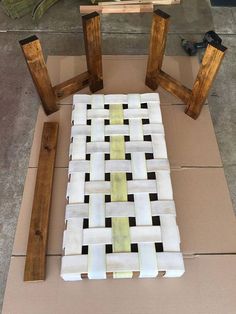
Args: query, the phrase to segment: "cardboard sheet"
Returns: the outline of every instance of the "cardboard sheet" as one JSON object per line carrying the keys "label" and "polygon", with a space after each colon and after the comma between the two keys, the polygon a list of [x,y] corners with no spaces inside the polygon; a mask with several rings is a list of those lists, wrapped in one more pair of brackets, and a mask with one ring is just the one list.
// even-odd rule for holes
{"label": "cardboard sheet", "polygon": [[[46,118],[40,106],[36,127],[22,204],[18,223],[3,307],[3,314],[52,314],[57,313],[112,314],[152,314],[156,313],[171,314],[210,313],[219,314],[224,313],[231,314],[235,313],[236,303],[235,293],[236,279],[235,270],[236,254],[236,223],[208,108],[206,105],[197,121],[191,119],[183,113],[184,107],[178,100],[160,89],[163,117],[170,163],[174,195],[177,209],[177,217],[182,243],[181,248],[185,255],[185,263],[186,271],[183,277],[177,279],[113,280],[100,281],[64,282],[60,277],[60,258],[62,238],[64,226],[65,194],[67,179],[68,153],[70,129],[71,97],[66,99],[58,112]],[[32,204],[43,121],[59,121],[60,127],[50,221],[46,281],[37,283],[23,283],[24,262]],[[151,92],[144,84],[146,65],[146,56],[104,56],[104,78],[105,88],[101,93]],[[49,57],[48,62],[50,74],[54,85],[85,70],[85,57]],[[186,57],[165,57],[164,67],[166,71],[190,87],[194,80],[198,67],[197,59]],[[85,93],[89,91],[85,89],[80,93]]]}
{"label": "cardboard sheet", "polygon": [[235,270],[236,256],[231,255],[229,256],[202,256],[193,258],[185,259],[186,271],[182,278],[166,279],[129,279],[115,280],[111,279],[107,280],[74,282],[69,283],[63,281],[60,277],[60,257],[48,257],[48,274],[46,282],[36,283],[22,283],[22,277],[24,266],[24,257],[12,258],[5,298],[3,310],[3,314],[75,314],[79,313],[88,314],[155,314],[153,313],[170,314],[176,313],[185,314],[220,314],[224,313],[231,314],[235,314],[236,300],[235,296],[236,278]]}

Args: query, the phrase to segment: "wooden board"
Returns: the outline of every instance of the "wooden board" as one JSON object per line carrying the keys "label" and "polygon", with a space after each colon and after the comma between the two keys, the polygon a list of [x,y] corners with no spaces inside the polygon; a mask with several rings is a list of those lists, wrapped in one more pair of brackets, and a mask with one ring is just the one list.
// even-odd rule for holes
{"label": "wooden board", "polygon": [[54,168],[56,155],[56,149],[58,133],[58,122],[46,122],[43,129],[40,154],[39,159],[37,176],[36,181],[30,227],[28,240],[27,253],[25,264],[24,281],[36,281],[45,279],[46,267],[46,255],[50,208]]}
{"label": "wooden board", "polygon": [[104,5],[102,6],[113,5],[124,5],[135,4],[139,4],[150,3],[158,5],[164,5],[179,4],[180,2],[180,0],[145,0],[126,0],[122,1],[122,0],[120,1],[104,1],[98,2],[98,5]]}
{"label": "wooden board", "polygon": [[90,13],[95,11],[99,13],[105,14],[116,13],[134,13],[149,12],[153,12],[153,4],[149,3],[147,4],[133,4],[129,5],[125,4],[115,5],[84,5],[80,6],[80,13],[84,13],[85,14]]}

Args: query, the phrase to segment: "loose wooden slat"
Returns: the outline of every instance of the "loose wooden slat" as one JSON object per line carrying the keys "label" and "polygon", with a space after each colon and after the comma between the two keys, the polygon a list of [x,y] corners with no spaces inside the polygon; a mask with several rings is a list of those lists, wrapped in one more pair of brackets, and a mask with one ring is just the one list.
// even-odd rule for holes
{"label": "loose wooden slat", "polygon": [[88,71],[90,75],[89,86],[92,93],[93,93],[103,88],[103,83],[102,62],[101,39],[100,21],[100,17],[98,13],[94,12],[82,17],[84,37],[86,55],[87,65]]}
{"label": "loose wooden slat", "polygon": [[209,91],[223,59],[227,48],[221,45],[216,44],[212,43],[208,45],[205,53],[195,82],[192,90],[191,94],[187,103],[187,107],[185,113],[194,119],[197,119],[206,100]]}
{"label": "loose wooden slat", "polygon": [[32,211],[27,250],[24,275],[24,281],[37,281],[45,279],[46,267],[46,255],[50,208],[54,168],[55,162],[58,131],[58,123],[54,122],[48,122],[44,124],[38,167]]}
{"label": "loose wooden slat", "polygon": [[59,108],[56,102],[56,97],[53,90],[44,59],[41,46],[39,40],[35,35],[20,41],[20,44],[23,52],[30,72],[35,85],[41,100],[45,113],[48,115],[58,110]]}
{"label": "loose wooden slat", "polygon": [[111,14],[130,13],[136,13],[149,12],[153,12],[153,4],[148,3],[148,4],[140,4],[122,5],[124,4],[116,5],[104,5],[106,6],[100,5],[88,5],[80,6],[80,13],[90,13],[95,11],[99,13],[106,14]]}
{"label": "loose wooden slat", "polygon": [[160,70],[157,77],[157,83],[163,88],[175,96],[176,96],[182,100],[185,104],[187,103],[191,94],[191,90],[186,87],[180,83],[176,80],[166,73],[164,71]]}
{"label": "loose wooden slat", "polygon": [[151,34],[149,49],[149,54],[147,68],[146,79],[145,84],[153,90],[156,90],[158,86],[157,80],[157,76],[162,66],[167,36],[169,21],[170,16],[160,10],[156,10],[153,15],[153,19],[152,23]]}
{"label": "loose wooden slat", "polygon": [[89,82],[90,75],[89,75],[88,71],[85,72],[78,75],[73,78],[66,81],[53,87],[54,92],[58,100],[60,100],[70,95],[75,93],[80,90],[88,86]]}
{"label": "loose wooden slat", "polygon": [[113,5],[118,5],[116,6],[122,5],[137,4],[152,3],[150,4],[164,5],[179,4],[180,2],[180,0],[145,0],[122,0],[120,1],[104,1],[98,2],[98,5],[106,6]]}

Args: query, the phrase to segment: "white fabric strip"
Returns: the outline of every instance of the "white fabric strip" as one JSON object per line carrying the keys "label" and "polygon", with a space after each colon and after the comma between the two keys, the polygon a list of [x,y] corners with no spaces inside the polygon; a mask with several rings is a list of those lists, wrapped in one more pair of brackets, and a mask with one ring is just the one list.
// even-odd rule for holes
{"label": "white fabric strip", "polygon": [[[135,194],[134,199],[135,197],[135,207],[133,202],[111,202],[105,204],[105,217],[136,217],[136,224],[139,225],[145,225],[143,224],[151,225],[151,217],[147,216],[146,220],[142,220],[142,216],[145,211],[143,209],[145,205],[143,199],[143,194]],[[169,215],[176,216],[176,211],[174,201],[161,201],[157,200],[159,201],[154,201],[150,202],[151,208],[151,212],[152,216]],[[76,204],[67,204],[66,209],[66,219],[75,218],[88,218],[89,214],[89,204],[74,203]],[[146,202],[150,201],[148,196],[146,201]]]}
{"label": "white fabric strip", "polygon": [[124,119],[133,119],[137,118],[141,119],[144,118],[144,119],[149,117],[148,110],[149,109],[125,109],[123,110],[124,114]]}
{"label": "white fabric strip", "polygon": [[104,95],[98,95],[94,94],[92,95],[91,96],[91,101],[92,109],[102,109],[104,108],[104,104],[105,98],[104,100]]}
{"label": "white fabric strip", "polygon": [[63,241],[63,248],[65,251],[65,255],[70,255],[81,254],[82,245],[83,241],[82,237],[83,235],[82,231],[83,225],[83,219],[79,218],[74,218],[72,219],[68,219],[67,222],[67,228],[64,232]]}
{"label": "white fabric strip", "polygon": [[167,158],[167,151],[165,139],[164,135],[158,134],[154,134],[156,135],[152,135],[152,140],[153,150],[154,158]]}
{"label": "white fabric strip", "polygon": [[[145,243],[141,241],[138,246],[139,257],[140,269],[140,278],[147,277],[153,277],[157,276],[158,271],[157,266],[155,246],[154,243]],[[141,193],[139,194],[134,194],[135,209],[136,219],[136,226],[143,225],[147,225],[152,226],[152,215],[150,203],[149,194]],[[132,153],[131,155],[132,165],[132,169],[133,179],[137,180],[140,179],[147,179],[147,172],[146,161],[144,153]]]}
{"label": "white fabric strip", "polygon": [[128,194],[141,193],[157,193],[157,189],[156,180],[134,180],[130,181],[127,181],[127,184]]}
{"label": "white fabric strip", "polygon": [[102,119],[93,119],[91,123],[91,140],[92,142],[103,141],[104,139],[104,120]]}
{"label": "white fabric strip", "polygon": [[75,255],[73,256],[63,256],[62,258],[61,271],[61,277],[66,281],[72,281],[81,280],[81,273],[87,273],[88,267],[88,256],[86,255]]}
{"label": "white fabric strip", "polygon": [[119,135],[129,135],[129,126],[127,125],[107,125],[105,128],[105,134],[106,136]]}
{"label": "white fabric strip", "polygon": [[104,154],[102,153],[92,153],[90,157],[90,180],[93,181],[104,180],[105,174]]}
{"label": "white fabric strip", "polygon": [[158,123],[154,124],[154,123],[152,124],[147,124],[143,125],[143,134],[145,135],[160,134],[164,134],[164,129],[163,124]]}
{"label": "white fabric strip", "polygon": [[164,277],[178,277],[182,276],[185,270],[183,261],[183,257],[181,253],[177,252],[159,252],[161,253],[157,253],[157,259],[158,269],[162,271],[166,271],[166,273]]}
{"label": "white fabric strip", "polygon": [[131,109],[135,109],[140,108],[140,100],[141,102],[140,94],[128,94],[128,108]]}
{"label": "white fabric strip", "polygon": [[168,215],[174,215],[175,217],[176,213],[175,204],[173,200],[167,201],[169,200],[163,200],[165,201],[159,200],[157,201],[153,201],[151,202],[152,214],[153,216]]}
{"label": "white fabric strip", "polygon": [[105,227],[105,212],[104,199],[104,195],[100,194],[92,194],[90,195],[89,210],[89,228],[100,227]]}
{"label": "white fabric strip", "polygon": [[70,155],[72,160],[74,160],[85,159],[86,149],[86,137],[84,136],[79,136],[75,138],[73,138],[73,143],[70,144]]}
{"label": "white fabric strip", "polygon": [[[137,227],[139,225],[152,225],[152,219],[151,206],[149,198],[149,195],[145,193],[146,194],[139,193],[141,194],[135,194],[134,197],[135,205],[136,223]],[[144,209],[145,207],[145,211]]]}
{"label": "white fabric strip", "polygon": [[74,106],[74,109],[72,111],[72,121],[74,121],[74,124],[87,124],[87,104],[80,104],[76,106]]}
{"label": "white fabric strip", "polygon": [[88,143],[87,144],[87,153],[93,153],[97,152],[108,153],[110,152],[110,144],[106,142],[90,142]]}
{"label": "white fabric strip", "polygon": [[158,123],[162,124],[162,118],[160,106],[158,103],[154,102],[148,102],[148,106],[149,116],[150,123]]}
{"label": "white fabric strip", "polygon": [[[139,271],[139,260],[138,253],[112,253],[106,255],[107,269],[108,272],[137,271]],[[157,268],[161,271],[165,271],[166,273],[165,277],[180,277],[184,272],[184,267],[182,253],[162,252],[160,253],[156,253],[157,257]],[[80,278],[80,273],[87,273],[87,267],[88,259],[87,255],[79,255],[75,256],[66,256],[62,257],[61,275],[63,279],[69,281],[74,279],[77,280]]]}
{"label": "white fabric strip", "polygon": [[[138,243],[161,242],[161,230],[160,226],[137,226],[133,227],[130,227],[130,237],[131,243]],[[83,229],[83,245],[100,244],[112,244],[112,228],[104,228],[101,227],[97,228],[91,228]]]}
{"label": "white fabric strip", "polygon": [[77,173],[72,173],[70,177],[70,182],[68,182],[67,193],[67,198],[69,198],[69,203],[79,203],[79,202],[83,203],[84,201],[84,188],[85,174],[80,172],[75,172]]}
{"label": "white fabric strip", "polygon": [[80,106],[82,104],[90,104],[91,102],[91,95],[83,94],[77,94],[73,96],[73,104],[76,106]]}
{"label": "white fabric strip", "polygon": [[181,251],[180,250],[180,239],[178,227],[176,224],[176,220],[175,216],[169,216],[171,215],[167,216],[160,216],[161,229],[162,239],[164,251],[177,252]]}
{"label": "white fabric strip", "polygon": [[145,103],[153,101],[153,102],[157,102],[157,104],[160,104],[160,100],[159,95],[158,93],[145,93],[140,95],[141,99],[141,103]]}
{"label": "white fabric strip", "polygon": [[131,154],[132,171],[133,179],[147,179],[147,172],[146,161],[144,153],[139,153],[135,152]]}
{"label": "white fabric strip", "polygon": [[[138,164],[140,161],[136,161],[138,157],[134,157],[143,153],[132,153],[132,162],[136,164],[133,165],[134,168],[132,170],[131,161],[129,160],[109,160],[105,161],[105,171],[106,173],[113,172],[136,172],[134,171],[140,172],[139,168],[141,169]],[[154,172],[160,170],[169,170],[170,168],[168,159],[151,159],[145,161],[147,165],[147,171],[150,172]],[[82,160],[78,161],[77,160],[73,160],[69,162],[69,173],[74,172],[87,172],[87,174],[90,170],[90,162],[86,160]]]}
{"label": "white fabric strip", "polygon": [[116,104],[127,104],[128,100],[128,98],[126,94],[109,94],[104,96],[104,100],[105,104],[111,104],[109,105]]}
{"label": "white fabric strip", "polygon": [[[100,244],[98,245],[90,245],[88,252],[88,275],[89,279],[106,279],[106,266],[105,249],[105,245]],[[91,194],[89,201],[89,228],[105,227],[105,213],[104,194]],[[90,159],[90,180],[96,182],[99,180],[105,180],[105,173],[104,154],[99,152],[91,154]],[[93,119],[91,125],[91,142],[104,141],[104,119]],[[99,99],[99,97],[95,97],[93,105],[96,107],[104,108],[104,104],[102,104],[103,99]],[[99,101],[96,103],[95,101]]]}
{"label": "white fabric strip", "polygon": [[88,278],[91,279],[106,279],[106,262],[105,245],[101,244],[97,244],[99,245],[91,245],[89,246],[88,263]]}
{"label": "white fabric strip", "polygon": [[106,216],[109,217],[133,217],[135,216],[134,205],[132,202],[109,202],[111,203],[106,203]]}
{"label": "white fabric strip", "polygon": [[143,127],[142,123],[140,119],[130,119],[129,123],[130,139],[132,141],[142,141],[143,139]]}
{"label": "white fabric strip", "polygon": [[147,165],[147,170],[148,172],[152,172],[160,170],[169,170],[170,168],[169,162],[168,159],[162,158],[158,158],[160,159],[150,159],[146,161]]}
{"label": "white fabric strip", "polygon": [[100,181],[99,180],[95,181],[85,182],[85,193],[86,195],[93,194],[101,193],[104,194],[110,194],[111,183],[107,181]]}
{"label": "white fabric strip", "polygon": [[131,142],[125,142],[125,146],[127,154],[128,153],[137,152],[141,152],[152,153],[153,151],[152,143],[147,141],[133,141]]}
{"label": "white fabric strip", "polygon": [[132,170],[131,165],[131,161],[129,160],[107,160],[105,163],[105,169],[106,173],[113,172],[131,172]]}
{"label": "white fabric strip", "polygon": [[84,172],[88,173],[90,170],[90,162],[86,160],[79,160],[81,161],[75,160],[73,160],[69,162],[69,173],[76,172]]}
{"label": "white fabric strip", "polygon": [[140,243],[139,246],[139,254],[140,274],[140,278],[156,277],[158,274],[157,258],[156,255],[155,247],[154,243]]}
{"label": "white fabric strip", "polygon": [[107,109],[91,109],[90,111],[89,109],[87,115],[88,119],[93,119],[98,118],[105,119],[109,119],[109,110]]}
{"label": "white fabric strip", "polygon": [[157,172],[156,173],[156,182],[157,186],[158,198],[160,200],[169,200],[173,199],[173,194],[171,180],[169,171],[159,171]]}
{"label": "white fabric strip", "polygon": [[74,125],[73,125],[71,129],[71,137],[76,137],[80,135],[90,136],[91,132],[91,126],[87,125],[78,124]]}
{"label": "white fabric strip", "polygon": [[74,204],[67,204],[66,206],[65,219],[78,218],[88,218],[89,212],[89,204],[85,203],[76,203]]}

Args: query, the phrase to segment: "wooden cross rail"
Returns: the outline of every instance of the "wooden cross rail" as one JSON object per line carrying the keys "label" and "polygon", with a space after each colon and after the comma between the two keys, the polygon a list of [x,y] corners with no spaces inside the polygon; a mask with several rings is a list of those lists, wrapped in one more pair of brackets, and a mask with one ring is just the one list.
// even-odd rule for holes
{"label": "wooden cross rail", "polygon": [[167,91],[181,99],[187,107],[186,108],[185,113],[194,119],[197,119],[206,100],[210,88],[213,82],[222,61],[227,48],[223,46],[212,43],[208,45],[203,58],[198,74],[192,89],[187,88],[162,70],[161,71],[164,54],[168,30],[170,16],[160,10],[156,10],[153,15],[150,44],[149,49],[149,54],[146,77],[146,85],[155,91],[159,85]]}
{"label": "wooden cross rail", "polygon": [[44,109],[45,113],[48,115],[59,110],[58,102],[62,99],[80,90],[89,85],[91,92],[93,93],[103,88],[102,67],[101,39],[100,24],[100,18],[99,13],[93,13],[82,17],[83,21],[84,37],[86,52],[87,65],[88,71],[87,71],[53,87],[52,86],[44,58],[40,42],[37,36],[32,36],[20,41],[20,44],[30,72]]}

